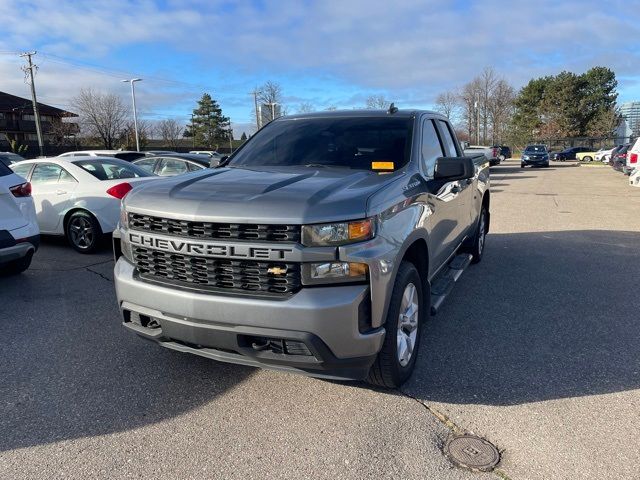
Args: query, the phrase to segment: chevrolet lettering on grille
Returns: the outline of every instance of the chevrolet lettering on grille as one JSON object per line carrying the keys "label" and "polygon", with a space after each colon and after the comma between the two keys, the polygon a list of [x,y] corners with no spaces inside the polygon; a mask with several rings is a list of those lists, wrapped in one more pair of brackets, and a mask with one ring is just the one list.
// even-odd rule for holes
{"label": "chevrolet lettering on grille", "polygon": [[259,247],[247,245],[229,245],[220,243],[202,242],[188,240],[159,238],[142,234],[130,232],[128,238],[132,245],[137,245],[169,252],[196,256],[209,257],[219,257],[239,259],[280,260],[286,260],[289,254],[293,253],[294,249],[283,247]]}

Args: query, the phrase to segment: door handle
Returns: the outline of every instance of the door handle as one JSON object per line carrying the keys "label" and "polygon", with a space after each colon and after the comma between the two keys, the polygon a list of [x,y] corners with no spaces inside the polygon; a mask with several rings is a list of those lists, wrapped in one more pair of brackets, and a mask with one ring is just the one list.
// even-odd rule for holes
{"label": "door handle", "polygon": [[58,195],[62,195],[68,193],[67,191],[62,190],[58,189],[57,191],[56,189],[56,194]]}

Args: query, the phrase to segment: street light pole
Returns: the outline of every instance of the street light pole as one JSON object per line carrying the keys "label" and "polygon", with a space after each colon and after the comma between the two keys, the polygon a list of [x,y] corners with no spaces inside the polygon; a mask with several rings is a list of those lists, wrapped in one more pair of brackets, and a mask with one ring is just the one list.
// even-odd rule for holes
{"label": "street light pole", "polygon": [[143,79],[137,78],[132,79],[126,79],[121,82],[126,82],[131,84],[131,89],[133,108],[134,122],[134,126],[136,146],[136,151],[140,151],[139,140],[138,130],[136,105],[135,94],[134,83]]}

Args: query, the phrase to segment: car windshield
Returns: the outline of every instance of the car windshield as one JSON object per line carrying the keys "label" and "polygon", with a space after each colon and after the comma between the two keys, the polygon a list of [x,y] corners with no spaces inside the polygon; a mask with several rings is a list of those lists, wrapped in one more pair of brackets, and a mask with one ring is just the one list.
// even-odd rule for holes
{"label": "car windshield", "polygon": [[546,151],[547,151],[545,146],[537,145],[533,145],[535,146],[527,146],[525,150],[525,153],[531,153],[529,154],[538,153],[546,153]]}
{"label": "car windshield", "polygon": [[141,168],[124,161],[116,159],[104,160],[100,159],[84,160],[85,159],[72,162],[100,180],[107,180],[147,177],[154,176],[150,173]]}
{"label": "car windshield", "polygon": [[335,167],[369,170],[376,169],[395,170],[405,165],[408,161],[412,128],[412,119],[408,118],[370,117],[321,117],[319,118],[289,119],[273,122],[257,133],[233,156],[229,165],[233,167],[250,166],[286,166]]}

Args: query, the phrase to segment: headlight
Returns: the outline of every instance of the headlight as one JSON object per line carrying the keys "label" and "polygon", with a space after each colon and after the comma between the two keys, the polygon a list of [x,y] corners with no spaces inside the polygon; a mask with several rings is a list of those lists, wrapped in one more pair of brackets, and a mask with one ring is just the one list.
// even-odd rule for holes
{"label": "headlight", "polygon": [[364,220],[326,224],[302,226],[302,243],[306,246],[337,246],[367,240],[373,238],[374,234],[374,220],[370,218]]}
{"label": "headlight", "polygon": [[529,156],[527,155],[523,155],[523,160],[529,160]]}
{"label": "headlight", "polygon": [[368,265],[361,263],[333,261],[329,262],[303,264],[302,269],[303,285],[309,285],[366,281],[368,273]]}
{"label": "headlight", "polygon": [[119,224],[121,228],[127,229],[128,227],[128,215],[124,206],[121,206]]}

